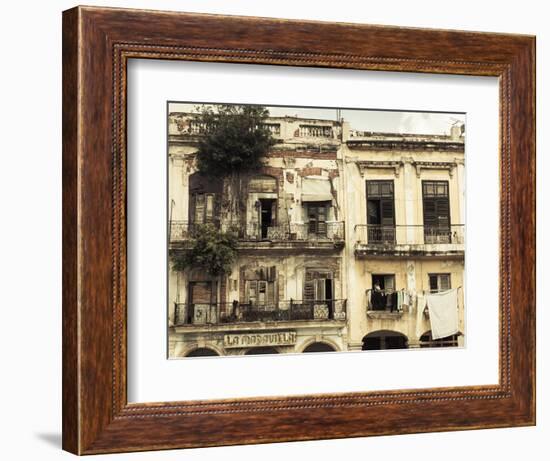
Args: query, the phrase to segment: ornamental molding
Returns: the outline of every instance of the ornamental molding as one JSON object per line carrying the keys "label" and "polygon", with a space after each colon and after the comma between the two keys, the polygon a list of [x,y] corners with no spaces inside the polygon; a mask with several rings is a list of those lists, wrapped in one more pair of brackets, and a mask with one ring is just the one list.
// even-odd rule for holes
{"label": "ornamental molding", "polygon": [[457,168],[458,164],[456,161],[450,162],[417,161],[412,163],[416,170],[417,177],[420,178],[422,170],[447,170],[451,179],[453,177],[455,168]]}
{"label": "ornamental molding", "polygon": [[368,169],[393,169],[396,177],[399,177],[401,167],[405,164],[401,160],[373,161],[368,161],[357,161],[355,162],[358,167],[361,174],[364,175]]}

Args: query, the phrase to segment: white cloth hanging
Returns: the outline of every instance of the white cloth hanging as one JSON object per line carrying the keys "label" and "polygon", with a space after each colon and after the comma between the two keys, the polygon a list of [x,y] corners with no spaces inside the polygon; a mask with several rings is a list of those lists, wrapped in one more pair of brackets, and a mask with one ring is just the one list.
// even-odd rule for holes
{"label": "white cloth hanging", "polygon": [[426,296],[426,300],[428,307],[430,319],[432,339],[435,340],[447,337],[459,333],[458,308],[458,303],[457,288],[437,293],[431,293]]}
{"label": "white cloth hanging", "polygon": [[416,297],[416,335],[418,339],[424,332],[422,330],[423,318],[423,314],[426,304],[426,299],[423,293],[418,293]]}

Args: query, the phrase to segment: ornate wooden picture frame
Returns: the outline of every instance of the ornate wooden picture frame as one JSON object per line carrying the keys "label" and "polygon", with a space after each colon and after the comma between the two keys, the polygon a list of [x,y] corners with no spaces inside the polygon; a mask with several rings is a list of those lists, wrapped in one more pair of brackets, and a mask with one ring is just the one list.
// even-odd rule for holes
{"label": "ornate wooden picture frame", "polygon": [[[535,425],[535,41],[532,36],[417,29],[379,26],[86,7],[79,7],[63,12],[63,449],[78,454],[87,454],[423,432]],[[150,403],[127,403],[126,261],[126,148],[127,64],[131,58],[317,67],[499,77],[500,95],[500,254],[499,381],[498,385],[236,399]]]}

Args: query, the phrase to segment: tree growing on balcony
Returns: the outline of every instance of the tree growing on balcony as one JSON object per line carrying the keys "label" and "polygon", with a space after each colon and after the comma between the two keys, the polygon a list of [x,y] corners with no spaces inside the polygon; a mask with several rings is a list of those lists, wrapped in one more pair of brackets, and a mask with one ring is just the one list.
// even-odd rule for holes
{"label": "tree growing on balcony", "polygon": [[197,153],[197,164],[199,172],[208,176],[219,177],[258,170],[262,165],[262,159],[274,143],[271,133],[264,123],[270,112],[265,107],[254,105],[216,105],[214,106],[201,106],[197,121],[206,128],[204,134],[199,141],[199,147]]}
{"label": "tree growing on balcony", "polygon": [[243,178],[249,173],[259,170],[263,164],[263,159],[275,142],[270,131],[265,125],[265,121],[270,112],[264,107],[255,105],[215,105],[213,106],[201,106],[196,120],[204,129],[203,135],[200,139],[197,154],[197,168],[200,173],[215,180],[228,179],[227,209],[234,216],[245,208],[243,188]]}
{"label": "tree growing on balcony", "polygon": [[224,232],[209,224],[205,224],[197,228],[189,242],[186,251],[174,254],[173,259],[174,270],[181,271],[190,268],[203,270],[213,277],[225,275],[231,272],[231,267],[236,258],[236,249],[237,239],[233,232]]}

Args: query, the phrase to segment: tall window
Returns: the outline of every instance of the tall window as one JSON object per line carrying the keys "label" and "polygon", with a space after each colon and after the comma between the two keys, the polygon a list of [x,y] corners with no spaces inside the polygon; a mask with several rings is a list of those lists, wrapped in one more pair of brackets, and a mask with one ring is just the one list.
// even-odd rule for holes
{"label": "tall window", "polygon": [[245,285],[245,290],[247,302],[253,305],[275,305],[277,300],[276,285],[276,268],[274,267],[262,268],[256,272],[256,278],[254,279],[246,280]]}
{"label": "tall window", "polygon": [[202,224],[214,221],[214,216],[215,194],[209,193],[197,193],[193,195],[193,201],[192,205],[194,211],[192,215],[194,224]]}
{"label": "tall window", "polygon": [[451,289],[451,279],[450,274],[446,273],[440,274],[429,274],[429,282],[430,292],[438,292],[445,291]]}
{"label": "tall window", "polygon": [[304,296],[304,300],[310,301],[319,300],[333,300],[333,277],[331,271],[308,269],[305,275]]}
{"label": "tall window", "polygon": [[450,219],[449,190],[448,181],[422,181],[423,201],[424,227],[424,235],[426,243],[450,243],[451,236],[450,227]]}
{"label": "tall window", "polygon": [[394,195],[394,187],[393,180],[370,180],[366,182],[367,206],[367,237],[369,243],[386,242],[395,242],[395,218]]}
{"label": "tall window", "polygon": [[372,274],[372,289],[370,293],[369,305],[369,309],[376,310],[386,310],[386,308],[392,310],[397,307],[397,295],[395,291],[395,274]]}
{"label": "tall window", "polygon": [[326,222],[327,218],[327,211],[328,207],[326,203],[320,202],[311,202],[307,204],[308,222],[308,233],[323,236],[327,236],[327,226]]}

